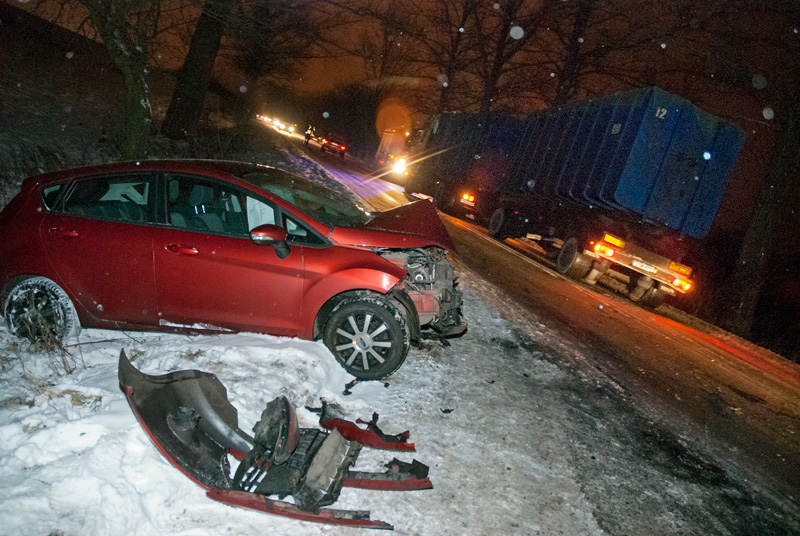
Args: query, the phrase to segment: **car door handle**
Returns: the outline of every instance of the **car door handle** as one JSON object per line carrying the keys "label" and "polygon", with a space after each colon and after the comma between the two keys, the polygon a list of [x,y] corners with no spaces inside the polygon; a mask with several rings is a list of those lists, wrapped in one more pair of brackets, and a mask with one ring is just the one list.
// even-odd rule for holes
{"label": "car door handle", "polygon": [[68,238],[77,237],[79,232],[72,230],[66,230],[59,227],[54,227],[49,229],[50,234],[56,234],[59,236]]}
{"label": "car door handle", "polygon": [[196,255],[200,252],[195,248],[191,247],[187,247],[176,244],[172,244],[165,246],[166,250],[172,253],[187,255]]}

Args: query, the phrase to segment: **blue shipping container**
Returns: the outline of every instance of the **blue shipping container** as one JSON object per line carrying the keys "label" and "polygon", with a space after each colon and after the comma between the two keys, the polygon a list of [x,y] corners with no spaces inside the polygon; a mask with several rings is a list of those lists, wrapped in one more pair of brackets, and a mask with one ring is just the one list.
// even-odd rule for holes
{"label": "blue shipping container", "polygon": [[571,104],[534,114],[525,120],[514,144],[504,147],[516,162],[511,183],[526,184],[535,194],[557,198],[561,201],[626,212],[648,221],[661,224],[693,238],[703,238],[708,234],[742,146],[744,135],[737,127],[698,108],[688,101],[660,89],[652,87]]}

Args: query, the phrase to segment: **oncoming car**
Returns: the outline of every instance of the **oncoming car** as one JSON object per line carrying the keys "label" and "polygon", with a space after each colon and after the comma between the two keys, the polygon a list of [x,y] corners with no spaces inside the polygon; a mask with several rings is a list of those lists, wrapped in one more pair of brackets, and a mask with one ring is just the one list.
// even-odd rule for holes
{"label": "oncoming car", "polygon": [[410,344],[420,341],[422,330],[433,330],[443,336],[459,334],[467,328],[460,315],[461,297],[447,253],[454,245],[430,201],[418,201],[384,213],[371,214],[358,198],[338,183],[339,190],[271,167],[237,162],[203,161],[144,161],[97,166],[49,173],[25,179],[20,192],[0,214],[0,279],[3,315],[11,333],[33,339],[72,336],[81,328],[204,331],[247,331],[322,340],[347,371],[361,379],[380,379],[394,372],[405,360]]}

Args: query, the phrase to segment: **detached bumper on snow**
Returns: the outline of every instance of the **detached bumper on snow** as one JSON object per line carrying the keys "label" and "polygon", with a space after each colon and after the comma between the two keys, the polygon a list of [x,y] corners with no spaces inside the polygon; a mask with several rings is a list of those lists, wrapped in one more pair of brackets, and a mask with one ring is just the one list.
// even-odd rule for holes
{"label": "detached bumper on snow", "polygon": [[[159,376],[146,375],[137,370],[121,351],[119,363],[119,383],[137,419],[158,450],[185,475],[204,488],[210,498],[227,504],[306,521],[380,529],[393,529],[392,525],[371,519],[368,511],[323,509],[336,501],[343,487],[385,490],[419,490],[432,488],[427,466],[415,460],[409,464],[395,459],[386,464],[387,470],[384,474],[350,471],[363,446],[388,450],[413,451],[415,446],[408,442],[408,431],[395,435],[384,434],[377,426],[377,414],[362,428],[323,407],[320,423],[326,429],[300,428],[294,410],[285,397],[278,397],[267,405],[251,436],[238,428],[238,412],[228,401],[226,389],[214,374],[193,370],[182,370]],[[273,495],[281,499],[291,494],[294,503],[268,498]],[[232,471],[231,462],[238,461],[238,466]]]}

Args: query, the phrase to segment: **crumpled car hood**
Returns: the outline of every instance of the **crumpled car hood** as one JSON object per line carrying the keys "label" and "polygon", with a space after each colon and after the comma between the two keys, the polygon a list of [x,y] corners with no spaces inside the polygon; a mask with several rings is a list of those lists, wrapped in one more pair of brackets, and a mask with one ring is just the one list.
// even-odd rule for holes
{"label": "crumpled car hood", "polygon": [[331,230],[330,239],[339,244],[374,247],[397,248],[410,248],[436,246],[455,252],[456,248],[449,234],[441,221],[433,203],[427,200],[420,200],[377,215],[364,226],[357,228],[336,227]]}

